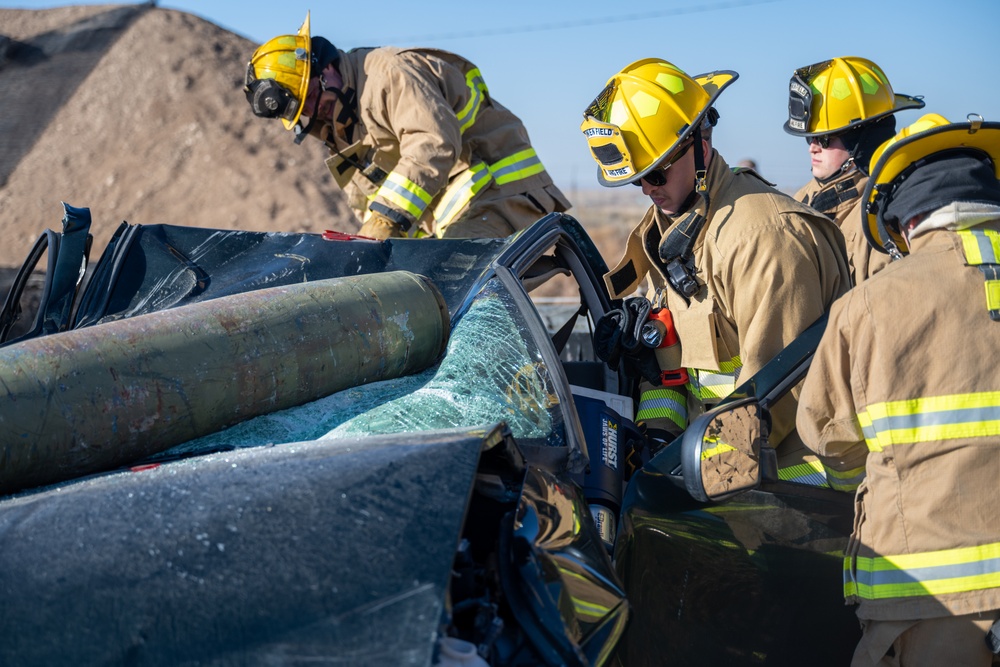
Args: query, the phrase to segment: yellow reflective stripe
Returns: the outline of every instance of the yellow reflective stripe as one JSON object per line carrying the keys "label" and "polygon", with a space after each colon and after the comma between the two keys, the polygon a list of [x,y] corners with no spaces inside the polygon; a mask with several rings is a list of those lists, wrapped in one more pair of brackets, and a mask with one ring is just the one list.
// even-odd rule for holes
{"label": "yellow reflective stripe", "polygon": [[871,416],[866,411],[858,414],[859,423],[867,446],[870,452],[881,452],[882,448],[877,439],[877,434],[873,428]]}
{"label": "yellow reflective stripe", "polygon": [[687,427],[687,408],[684,393],[674,390],[661,388],[642,392],[636,415],[636,421],[641,422],[661,418],[669,419],[682,430]]}
{"label": "yellow reflective stripe", "polygon": [[706,460],[718,455],[731,451],[736,451],[736,448],[728,444],[719,442],[717,437],[706,436],[703,440],[704,444],[712,443],[716,443],[709,447],[703,447],[701,455],[701,460]]}
{"label": "yellow reflective stripe", "polygon": [[985,285],[987,306],[988,310],[1000,310],[1000,280],[986,280]]}
{"label": "yellow reflective stripe", "polygon": [[397,207],[406,211],[415,218],[419,219],[430,202],[432,198],[423,188],[396,172],[391,172],[378,190],[376,196],[386,199]]}
{"label": "yellow reflective stripe", "polygon": [[888,446],[966,438],[1000,436],[1000,392],[981,392],[976,393],[949,395],[872,404],[857,416],[871,451],[879,451]]}
{"label": "yellow reflective stripe", "polygon": [[543,172],[544,168],[533,148],[528,148],[489,165],[478,163],[463,172],[452,180],[434,211],[434,217],[440,230],[449,225],[461,215],[475,196],[493,180],[501,185],[519,180]]}
{"label": "yellow reflective stripe", "polygon": [[997,264],[1000,256],[1000,232],[989,229],[969,229],[957,231],[962,241],[967,263],[973,266],[984,264]]}
{"label": "yellow reflective stripe", "polygon": [[463,211],[467,205],[482,188],[489,184],[491,175],[485,163],[477,163],[454,179],[445,191],[441,200],[435,208],[434,217],[439,227],[447,226]]}
{"label": "yellow reflective stripe", "polygon": [[523,179],[542,172],[544,168],[534,149],[527,148],[490,165],[489,168],[496,182],[501,185]]}
{"label": "yellow reflective stripe", "polygon": [[[985,291],[988,311],[1000,311],[1000,267],[997,259],[1000,254],[1000,232],[993,230],[970,229],[958,231],[964,249],[967,265],[976,266],[983,272],[985,279]],[[996,320],[996,313],[991,314]]]}
{"label": "yellow reflective stripe", "polygon": [[851,558],[845,559],[845,595],[855,595],[867,599],[879,599],[928,595],[940,595],[1000,587],[1000,542],[976,546],[910,554],[872,557],[855,557],[855,570],[851,572]]}
{"label": "yellow reflective stripe", "polygon": [[463,108],[456,114],[460,125],[460,130],[463,134],[475,121],[483,99],[484,95],[488,93],[488,89],[480,72],[477,67],[466,74],[466,83],[470,90],[471,95],[469,100]]}
{"label": "yellow reflective stripe", "polygon": [[813,486],[826,487],[827,483],[822,463],[818,461],[807,461],[802,463],[778,469],[779,479]]}
{"label": "yellow reflective stripe", "polygon": [[739,356],[735,356],[729,362],[720,362],[720,372],[693,368],[689,368],[689,382],[687,386],[690,392],[701,401],[724,398],[735,390],[737,372],[743,366]]}
{"label": "yellow reflective stripe", "polygon": [[866,468],[863,466],[844,471],[834,469],[824,464],[827,481],[832,488],[839,491],[855,491],[866,476]]}

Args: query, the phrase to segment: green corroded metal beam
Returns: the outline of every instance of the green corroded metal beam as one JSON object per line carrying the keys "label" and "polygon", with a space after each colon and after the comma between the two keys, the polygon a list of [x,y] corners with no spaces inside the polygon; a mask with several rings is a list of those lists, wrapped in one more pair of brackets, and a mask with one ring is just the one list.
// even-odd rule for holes
{"label": "green corroded metal beam", "polygon": [[0,493],[7,493],[117,467],[256,416],[299,405],[347,388],[418,372],[435,362],[444,350],[450,330],[447,307],[440,293],[426,277],[399,271],[317,281],[250,292],[29,340],[0,349]]}

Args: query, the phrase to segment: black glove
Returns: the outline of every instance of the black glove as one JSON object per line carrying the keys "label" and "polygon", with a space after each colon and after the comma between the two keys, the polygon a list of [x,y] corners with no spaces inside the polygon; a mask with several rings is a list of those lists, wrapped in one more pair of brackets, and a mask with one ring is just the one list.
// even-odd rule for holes
{"label": "black glove", "polygon": [[640,375],[650,382],[658,385],[660,381],[660,370],[653,350],[642,343],[641,330],[648,319],[651,309],[650,301],[642,297],[632,297],[624,300],[622,308],[609,311],[599,319],[595,326],[594,337],[595,352],[600,359],[606,362],[611,370],[618,371],[620,367],[627,375],[634,376]]}

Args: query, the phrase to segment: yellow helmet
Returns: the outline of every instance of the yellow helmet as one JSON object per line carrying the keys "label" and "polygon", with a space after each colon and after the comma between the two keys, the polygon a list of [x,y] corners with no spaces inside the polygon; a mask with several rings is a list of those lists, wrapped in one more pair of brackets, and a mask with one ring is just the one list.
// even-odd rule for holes
{"label": "yellow helmet", "polygon": [[691,77],[674,65],[662,59],[649,58],[633,62],[609,79],[604,89],[584,112],[584,120],[580,126],[598,166],[598,180],[602,185],[613,187],[636,181],[656,166],[675,149],[680,148],[695,129],[706,123],[714,124],[717,115],[712,106],[721,91],[739,76],[736,72],[724,70]]}
{"label": "yellow helmet", "polygon": [[866,203],[866,215],[863,230],[870,245],[875,249],[890,254],[894,247],[906,252],[908,247],[899,230],[887,225],[884,219],[885,209],[895,190],[914,170],[928,163],[928,158],[955,150],[979,151],[991,161],[995,177],[1000,178],[1000,122],[986,122],[978,115],[970,114],[966,123],[951,123],[943,116],[936,114],[926,114],[879,147],[872,159],[869,180],[861,199]]}
{"label": "yellow helmet", "polygon": [[245,93],[256,115],[266,117],[280,117],[286,129],[293,130],[302,112],[311,74],[311,55],[310,16],[308,11],[305,20],[295,35],[281,35],[266,42],[255,50],[248,65],[245,83]]}
{"label": "yellow helmet", "polygon": [[784,126],[785,131],[793,135],[808,137],[840,132],[905,109],[918,109],[924,106],[922,98],[894,93],[888,78],[874,62],[860,57],[838,57],[795,70],[789,85],[789,117]]}

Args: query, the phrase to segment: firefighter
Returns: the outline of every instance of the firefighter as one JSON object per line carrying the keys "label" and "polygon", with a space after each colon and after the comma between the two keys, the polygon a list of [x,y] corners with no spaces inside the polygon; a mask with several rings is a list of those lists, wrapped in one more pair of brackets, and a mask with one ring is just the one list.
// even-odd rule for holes
{"label": "firefighter", "polygon": [[[613,76],[585,112],[581,128],[598,167],[598,181],[606,187],[637,186],[651,199],[652,205],[628,237],[623,259],[603,277],[613,299],[623,299],[623,309],[604,317],[595,328],[595,346],[612,367],[628,360],[643,377],[636,421],[645,423],[648,430],[677,434],[707,406],[718,403],[829,309],[833,301],[851,287],[842,234],[833,221],[775,189],[752,170],[730,168],[712,144],[711,135],[719,116],[713,105],[720,93],[739,76],[727,70],[692,77],[665,60],[649,58],[632,63]],[[801,462],[802,447],[793,436],[796,389],[775,409],[771,444],[786,440],[778,455],[784,478],[824,485],[822,465]],[[669,311],[678,342],[673,364],[664,353],[650,369],[647,351],[630,343],[636,323],[662,311]],[[646,297],[631,297],[647,279]]]}
{"label": "firefighter", "polygon": [[524,228],[547,213],[567,210],[570,204],[551,179],[530,144],[526,129],[516,116],[492,98],[480,71],[471,62],[446,51],[420,48],[362,48],[344,52],[321,36],[311,37],[309,14],[296,35],[281,35],[259,46],[252,56],[246,73],[245,92],[255,115],[281,119],[285,127],[296,132],[296,143],[309,134],[325,142],[331,154],[326,164],[362,224],[360,234],[379,239],[408,236],[463,237],[503,237]]}
{"label": "firefighter", "polygon": [[924,102],[919,98],[895,93],[887,77],[874,62],[858,57],[839,57],[797,69],[789,82],[788,121],[783,125],[786,132],[806,139],[811,160],[812,179],[793,196],[834,219],[844,234],[852,276],[855,285],[888,265],[888,257],[881,253],[873,253],[862,231],[862,213],[860,196],[867,182],[866,172],[872,155],[877,148],[895,134],[895,113],[903,110],[923,108]]}
{"label": "firefighter", "polygon": [[1000,340],[1000,124],[971,115],[968,122],[954,123],[930,113],[896,135],[875,153],[863,200],[869,204],[864,231],[873,248],[894,258],[910,253],[905,262],[894,262],[836,303],[804,384],[796,422],[803,441],[816,453],[836,457],[865,453],[867,474],[856,494],[854,531],[845,556],[845,596],[855,605],[864,632],[852,665],[990,665],[992,656],[983,639],[1000,614],[1000,527],[995,512],[1000,503],[1000,377],[994,364]]}

